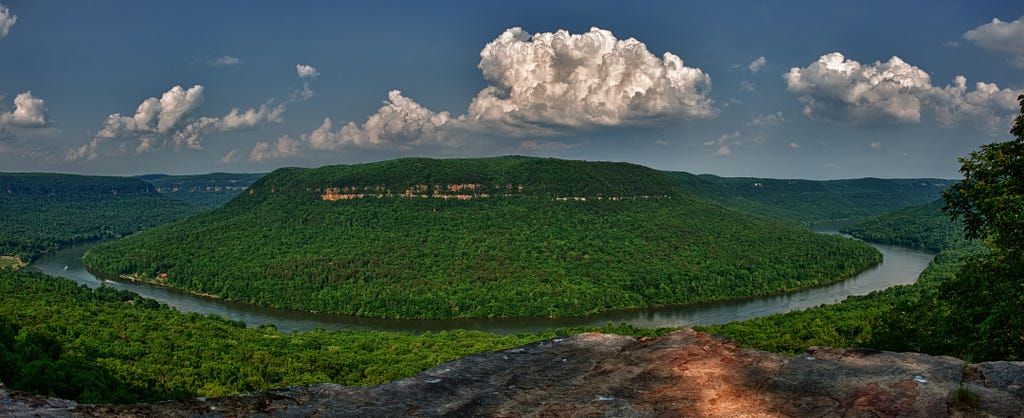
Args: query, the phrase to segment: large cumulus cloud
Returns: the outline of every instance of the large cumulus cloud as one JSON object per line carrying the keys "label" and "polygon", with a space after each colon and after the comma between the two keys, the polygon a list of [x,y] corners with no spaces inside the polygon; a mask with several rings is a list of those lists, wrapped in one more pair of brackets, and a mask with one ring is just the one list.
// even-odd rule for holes
{"label": "large cumulus cloud", "polygon": [[1005,22],[995,17],[990,23],[982,25],[963,34],[964,38],[983,48],[1008,53],[1013,64],[1018,67],[1024,68],[1024,16],[1012,22]]}
{"label": "large cumulus cloud", "polygon": [[500,120],[514,126],[522,123],[571,127],[598,125],[611,126],[668,116],[704,118],[714,116],[715,111],[708,93],[711,83],[710,77],[699,69],[685,66],[682,59],[668,51],[659,58],[649,52],[645,44],[633,38],[619,40],[610,31],[594,28],[583,34],[571,34],[565,30],[531,35],[520,28],[511,28],[483,48],[479,65],[484,77],[493,84],[479,93],[470,106],[467,119]]}
{"label": "large cumulus cloud", "polygon": [[944,87],[935,86],[925,71],[894,56],[886,62],[877,61],[871,64],[865,64],[846,58],[841,53],[835,52],[823,56],[806,67],[794,67],[784,75],[788,91],[794,94],[804,105],[803,114],[809,118],[834,122],[869,125],[886,124],[919,123],[925,110],[930,110],[941,125],[948,127],[966,122],[992,132],[996,120],[1005,120],[1014,108],[1015,98],[1021,91],[999,88],[996,84],[976,83],[974,91],[968,91],[966,77],[958,76],[953,83]]}
{"label": "large cumulus cloud", "polygon": [[660,58],[651,53],[644,43],[632,38],[619,40],[610,31],[594,28],[583,34],[572,34],[566,31],[530,34],[519,28],[511,28],[486,45],[480,53],[481,59],[478,66],[490,84],[476,95],[463,115],[454,118],[447,112],[433,112],[396,90],[390,92],[382,107],[361,124],[350,122],[337,127],[329,117],[320,127],[302,137],[309,147],[320,150],[335,150],[347,147],[406,149],[424,145],[454,144],[460,136],[484,137],[493,135],[517,138],[558,134],[581,128],[638,124],[661,118],[710,118],[718,114],[709,96],[711,78],[698,68],[687,67],[681,58],[667,51]]}

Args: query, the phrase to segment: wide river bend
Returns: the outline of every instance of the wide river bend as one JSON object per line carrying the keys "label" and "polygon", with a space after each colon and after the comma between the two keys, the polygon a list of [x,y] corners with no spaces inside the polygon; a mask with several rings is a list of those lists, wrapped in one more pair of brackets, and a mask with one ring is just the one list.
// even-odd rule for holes
{"label": "wide river bend", "polygon": [[30,265],[27,269],[70,279],[90,287],[104,285],[132,291],[185,312],[218,315],[254,326],[272,324],[282,331],[304,331],[319,328],[330,330],[375,330],[415,332],[461,329],[481,330],[501,334],[535,332],[564,327],[591,326],[626,323],[640,327],[687,327],[731,322],[796,310],[840,301],[851,295],[862,295],[897,285],[912,284],[934,256],[924,252],[883,245],[872,245],[883,254],[883,263],[852,278],[836,283],[785,294],[713,303],[655,308],[608,311],[580,318],[528,318],[435,320],[381,319],[268,308],[196,296],[179,290],[132,282],[102,280],[87,272],[81,262],[81,255],[95,243],[70,247],[45,255]]}

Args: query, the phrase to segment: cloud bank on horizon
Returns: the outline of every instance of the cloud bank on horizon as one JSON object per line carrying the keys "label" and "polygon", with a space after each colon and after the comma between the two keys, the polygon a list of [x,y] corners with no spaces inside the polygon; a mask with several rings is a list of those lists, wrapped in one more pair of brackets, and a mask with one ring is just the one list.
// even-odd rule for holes
{"label": "cloud bank on horizon", "polygon": [[[290,106],[313,99],[312,83],[334,82],[341,75],[319,69],[296,58],[291,82],[279,77],[281,85],[302,85],[284,97],[274,93],[257,105],[232,106],[227,112],[204,112],[204,101],[220,87],[216,79],[193,83],[168,83],[166,88],[143,95],[132,113],[110,112],[82,142],[61,150],[34,145],[58,128],[45,101],[26,87],[8,103],[0,95],[0,157],[19,152],[77,164],[106,161],[159,152],[207,152],[208,146],[230,132],[249,131],[259,135],[270,125],[281,126],[274,140],[253,140],[216,147],[220,164],[264,163],[334,155],[475,155],[499,153],[545,154],[587,150],[594,143],[590,136],[611,130],[636,129],[656,132],[666,127],[707,126],[724,115],[730,116],[717,133],[689,139],[690,151],[728,161],[749,146],[771,142],[793,154],[821,148],[791,133],[794,124],[845,129],[933,126],[951,129],[968,129],[991,138],[1002,134],[1018,108],[1017,96],[1024,93],[1024,84],[1004,85],[957,76],[936,83],[928,71],[895,54],[886,60],[864,62],[837,50],[802,63],[768,54],[751,54],[741,61],[696,65],[673,51],[655,52],[641,39],[616,36],[611,30],[595,27],[577,34],[565,29],[534,33],[512,26],[482,46],[477,64],[483,87],[464,97],[465,109],[457,111],[431,109],[396,87],[390,89],[381,105],[364,118],[343,117],[321,110],[320,123],[303,128],[285,124]],[[979,49],[1003,57],[1009,65],[1024,68],[1024,19],[1008,21],[995,18],[958,35]],[[240,71],[266,64],[244,52],[191,61],[202,67],[222,67],[217,71]],[[757,100],[766,90],[781,90],[784,94],[771,100],[792,103],[798,112],[766,107],[738,115],[746,100]],[[10,42],[10,34],[29,24],[0,3],[0,42]],[[713,95],[712,73],[738,78],[732,93]],[[648,142],[665,148],[681,142],[660,136]],[[883,150],[883,141],[871,140],[865,148]],[[622,134],[621,144],[640,141]]]}

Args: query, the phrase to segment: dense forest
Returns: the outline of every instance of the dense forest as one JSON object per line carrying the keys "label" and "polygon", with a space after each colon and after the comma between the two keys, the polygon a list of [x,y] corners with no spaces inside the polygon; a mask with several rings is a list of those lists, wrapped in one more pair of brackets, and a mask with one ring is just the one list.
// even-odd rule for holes
{"label": "dense forest", "polygon": [[1010,130],[1014,140],[983,145],[960,160],[963,179],[943,191],[941,209],[953,222],[944,222],[934,214],[940,203],[906,209],[868,220],[848,229],[853,233],[863,233],[869,238],[941,250],[916,284],[889,289],[860,298],[851,298],[839,304],[703,329],[712,332],[727,335],[753,347],[789,352],[799,351],[809,345],[857,346],[897,351],[911,351],[959,357],[968,361],[1024,360],[1024,283],[1021,279],[1024,262],[1024,184],[1021,180],[1024,169],[1024,95],[1019,95],[1020,112]]}
{"label": "dense forest", "polygon": [[636,165],[518,157],[478,159],[410,159],[312,169],[282,168],[255,182],[247,192],[218,209],[92,248],[83,260],[94,271],[137,278],[223,298],[269,306],[380,317],[413,318],[541,316],[577,316],[607,309],[692,303],[781,292],[839,280],[880,261],[880,254],[863,243],[818,233],[730,210],[685,192],[667,174]]}
{"label": "dense forest", "polygon": [[911,206],[891,212],[871,217],[839,230],[844,233],[850,234],[866,241],[924,250],[937,253],[946,249],[954,249],[966,244],[962,222],[954,221],[941,210],[945,202],[940,199],[927,204]]}
{"label": "dense forest", "polygon": [[482,332],[458,330],[418,335],[369,331],[282,333],[271,327],[246,328],[243,323],[194,313],[184,314],[136,294],[105,287],[90,290],[69,280],[29,272],[0,270],[0,381],[10,388],[92,403],[127,403],[228,395],[285,386],[331,382],[348,385],[372,385],[406,377],[448,361],[471,354],[508,348],[569,333],[596,331],[650,335],[668,332],[664,330],[640,330],[626,326],[567,330],[535,334],[502,336]]}
{"label": "dense forest", "polygon": [[198,213],[198,207],[166,197],[156,192],[150,184],[131,178],[32,173],[0,173],[0,236],[0,256],[16,256],[27,263],[43,253],[71,243],[97,239],[119,237],[146,228]]}
{"label": "dense forest", "polygon": [[[808,309],[719,325],[696,327],[702,331],[729,337],[748,347],[796,355],[811,346],[859,347],[905,351],[923,351],[907,349],[921,339],[915,328],[922,324],[909,322],[906,317],[909,306],[934,299],[944,283],[950,281],[964,266],[966,261],[985,251],[979,242],[966,240],[963,235],[963,228],[941,212],[941,205],[930,203],[898,210],[870,218],[846,228],[848,232],[865,240],[932,250],[940,251],[913,285],[897,286],[862,296],[852,296],[836,304],[823,305]],[[952,354],[933,350],[932,354]]]}
{"label": "dense forest", "polygon": [[683,172],[669,172],[685,189],[729,207],[807,226],[847,223],[908,206],[922,204],[934,201],[955,181],[938,179],[882,179],[872,178],[818,181],[812,180],[749,178],[727,178],[710,175],[696,175]]}
{"label": "dense forest", "polygon": [[264,175],[263,173],[256,174],[236,173],[212,173],[199,175],[176,175],[152,174],[137,176],[135,178],[145,181],[153,185],[156,191],[167,196],[208,209],[219,207],[243,191],[250,185]]}

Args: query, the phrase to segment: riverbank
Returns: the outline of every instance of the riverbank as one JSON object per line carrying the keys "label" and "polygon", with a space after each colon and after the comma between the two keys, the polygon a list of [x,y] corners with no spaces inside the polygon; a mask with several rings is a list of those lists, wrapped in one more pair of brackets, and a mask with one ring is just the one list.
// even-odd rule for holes
{"label": "riverbank", "polygon": [[802,309],[840,301],[851,295],[861,295],[897,285],[914,283],[933,256],[927,253],[890,246],[872,245],[883,253],[883,263],[854,277],[832,284],[780,295],[773,295],[753,299],[673,307],[609,311],[581,318],[532,318],[421,320],[390,320],[257,307],[249,304],[199,297],[175,289],[122,281],[106,282],[85,270],[80,261],[82,254],[95,242],[66,248],[42,257],[30,266],[30,270],[68,278],[90,287],[105,285],[135,292],[185,312],[195,312],[205,315],[212,314],[243,322],[252,327],[270,324],[281,330],[303,331],[316,329],[337,330],[376,330],[419,333],[458,329],[480,330],[502,334],[543,332],[552,329],[607,325],[624,323],[639,327],[686,327],[724,323]]}

